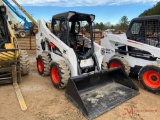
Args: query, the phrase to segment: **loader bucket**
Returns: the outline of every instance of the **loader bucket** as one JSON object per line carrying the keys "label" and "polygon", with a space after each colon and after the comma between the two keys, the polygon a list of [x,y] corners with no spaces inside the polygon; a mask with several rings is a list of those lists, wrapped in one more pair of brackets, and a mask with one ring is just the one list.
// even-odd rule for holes
{"label": "loader bucket", "polygon": [[137,95],[138,95],[139,91],[137,87],[133,82],[125,73],[121,68],[112,68],[107,71],[101,71],[96,73],[90,74],[84,74],[79,76],[73,77],[70,78],[67,86],[65,94],[67,98],[77,106],[88,119],[92,119],[106,112],[120,104],[128,100]]}

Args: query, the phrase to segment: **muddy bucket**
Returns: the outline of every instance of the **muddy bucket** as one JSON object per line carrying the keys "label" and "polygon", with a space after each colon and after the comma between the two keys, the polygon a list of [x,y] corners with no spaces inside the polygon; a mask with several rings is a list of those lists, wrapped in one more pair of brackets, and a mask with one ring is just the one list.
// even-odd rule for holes
{"label": "muddy bucket", "polygon": [[84,74],[79,76],[73,77],[71,77],[68,83],[65,94],[67,98],[77,106],[88,119],[92,119],[106,112],[120,104],[130,99],[135,96],[139,93],[138,89],[130,78],[126,75],[124,71],[121,70],[121,68],[113,68],[106,71],[101,71],[96,73],[90,74]]}

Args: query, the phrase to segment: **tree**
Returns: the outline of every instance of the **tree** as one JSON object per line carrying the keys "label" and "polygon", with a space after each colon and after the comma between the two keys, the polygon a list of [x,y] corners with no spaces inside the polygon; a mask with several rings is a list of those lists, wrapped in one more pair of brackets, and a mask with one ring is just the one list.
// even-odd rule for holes
{"label": "tree", "polygon": [[160,2],[157,2],[157,4],[153,6],[154,7],[147,9],[149,10],[146,10],[142,13],[139,15],[139,17],[144,16],[157,15],[159,15],[160,13]]}
{"label": "tree", "polygon": [[105,27],[105,29],[110,29],[113,25],[112,26],[110,22],[106,22]]}
{"label": "tree", "polygon": [[129,23],[127,16],[123,16],[120,20],[120,27],[123,32],[127,30]]}
{"label": "tree", "polygon": [[117,23],[114,27],[116,30],[120,30],[121,28],[120,29],[120,24]]}
{"label": "tree", "polygon": [[98,23],[95,24],[95,29],[99,29],[100,28],[100,24]]}
{"label": "tree", "polygon": [[100,27],[99,28],[100,30],[104,30],[105,27],[103,23],[104,22],[100,22]]}
{"label": "tree", "polygon": [[85,30],[85,31],[89,32],[89,28],[90,29],[88,24],[87,24],[84,26]]}

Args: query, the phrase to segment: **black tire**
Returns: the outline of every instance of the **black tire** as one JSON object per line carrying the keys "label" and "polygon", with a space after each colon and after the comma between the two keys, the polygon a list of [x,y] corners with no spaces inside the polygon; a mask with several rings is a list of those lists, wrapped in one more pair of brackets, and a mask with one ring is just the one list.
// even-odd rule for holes
{"label": "black tire", "polygon": [[30,70],[29,62],[29,58],[28,54],[26,50],[20,50],[20,65],[21,71],[21,75],[25,75],[29,74],[29,68]]}
{"label": "black tire", "polygon": [[70,77],[70,71],[68,66],[64,61],[60,60],[61,61],[58,61],[51,63],[50,72],[50,77],[53,84],[57,89],[61,89],[66,87],[67,84]]}
{"label": "black tire", "polygon": [[38,71],[41,76],[48,76],[50,73],[50,65],[51,59],[48,54],[49,53],[42,53],[42,54],[38,56],[37,61],[37,67]]}
{"label": "black tire", "polygon": [[19,37],[24,38],[26,37],[26,32],[25,31],[21,31],[20,33],[19,31]]}
{"label": "black tire", "polygon": [[125,71],[128,76],[130,72],[130,67],[128,63],[124,58],[119,56],[114,56],[116,57],[111,58],[108,65],[110,67],[108,68],[120,67],[121,66],[124,71]]}
{"label": "black tire", "polygon": [[101,69],[104,70],[108,70],[108,66],[106,62],[103,61],[101,65]]}
{"label": "black tire", "polygon": [[139,82],[142,86],[144,89],[148,91],[156,94],[160,93],[160,74],[159,76],[160,70],[160,65],[156,66],[158,65],[154,66],[156,65],[149,65],[142,67],[139,72],[138,77]]}

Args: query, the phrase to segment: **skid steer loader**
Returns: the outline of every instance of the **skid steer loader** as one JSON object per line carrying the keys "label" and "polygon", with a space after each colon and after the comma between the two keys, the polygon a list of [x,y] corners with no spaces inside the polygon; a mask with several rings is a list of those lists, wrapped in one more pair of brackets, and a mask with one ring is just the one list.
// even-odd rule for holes
{"label": "skid steer loader", "polygon": [[[80,13],[72,11],[62,13],[52,16],[51,30],[48,29],[43,19],[38,20],[38,32],[36,36],[37,62],[38,71],[40,75],[45,76],[50,75],[51,80],[54,86],[59,89],[66,87],[65,96],[77,106],[88,119],[92,119],[133,97],[138,94],[138,88],[134,84],[130,78],[119,68],[107,70],[107,66],[102,60],[104,56],[105,52],[104,48],[93,42],[92,24],[95,18],[95,15],[89,14]],[[80,30],[87,24],[88,24],[90,32],[90,39],[87,38],[80,34]]]}
{"label": "skid steer loader", "polygon": [[135,18],[131,21],[127,31],[126,34],[117,35],[104,33],[104,38],[100,40],[100,45],[106,48],[106,53],[104,59],[104,61],[108,63],[109,67],[112,68],[121,66],[125,70],[127,74],[132,73],[136,74],[138,75],[138,79],[143,88],[151,92],[156,93],[160,93],[160,41],[160,15],[156,15],[158,16],[151,16]]}
{"label": "skid steer loader", "polygon": [[[23,51],[19,49],[17,40],[9,24],[8,24],[6,12],[6,7],[4,6],[0,6],[0,85],[9,84],[9,83],[13,83],[14,88],[19,102],[22,110],[26,110],[27,108],[19,87],[18,85],[18,81],[19,83],[21,79],[21,75],[25,75],[29,73],[29,61],[28,56],[26,51]],[[0,87],[2,87],[1,85]]]}

